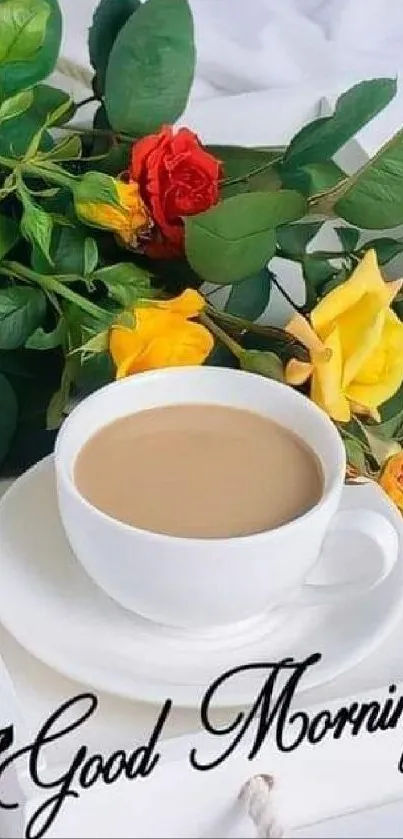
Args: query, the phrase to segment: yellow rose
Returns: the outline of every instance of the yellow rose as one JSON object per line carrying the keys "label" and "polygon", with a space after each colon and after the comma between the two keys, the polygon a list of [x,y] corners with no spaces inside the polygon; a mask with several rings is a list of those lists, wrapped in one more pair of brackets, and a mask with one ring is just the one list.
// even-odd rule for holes
{"label": "yellow rose", "polygon": [[380,272],[375,251],[369,250],[348,280],[333,290],[320,301],[310,314],[310,322],[300,315],[295,315],[286,328],[288,332],[301,341],[310,350],[310,362],[302,362],[294,358],[288,363],[285,373],[286,381],[292,385],[299,385],[311,378],[310,397],[336,421],[345,422],[350,420],[352,414],[364,414],[379,420],[378,408],[398,390],[403,380],[403,325],[391,308],[391,303],[402,286],[403,280],[385,282]]}
{"label": "yellow rose", "polygon": [[132,374],[154,369],[177,366],[197,365],[203,363],[212,350],[214,343],[213,337],[203,325],[192,322],[191,318],[198,316],[205,306],[204,298],[196,291],[189,288],[176,298],[166,301],[153,301],[135,308],[132,312],[134,319],[133,329],[122,325],[116,325],[111,328],[109,339],[109,350],[117,369],[116,377],[119,379]]}
{"label": "yellow rose", "polygon": [[384,467],[380,478],[379,483],[386,493],[403,513],[403,451],[391,457],[386,463]]}
{"label": "yellow rose", "polygon": [[101,173],[87,173],[78,183],[75,192],[75,207],[78,217],[85,223],[95,227],[109,230],[117,234],[125,245],[132,248],[137,247],[140,236],[150,230],[152,226],[151,219],[141,198],[138,184],[134,182],[130,183],[123,182]]}

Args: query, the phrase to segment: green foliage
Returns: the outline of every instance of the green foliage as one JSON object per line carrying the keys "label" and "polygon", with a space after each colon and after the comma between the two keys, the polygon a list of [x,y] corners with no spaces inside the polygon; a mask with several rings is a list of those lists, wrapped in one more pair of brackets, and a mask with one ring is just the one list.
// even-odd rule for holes
{"label": "green foliage", "polygon": [[308,164],[305,166],[294,169],[289,169],[285,166],[279,168],[279,173],[283,185],[287,188],[299,190],[303,194],[308,197],[332,189],[346,177],[345,173],[332,160]]}
{"label": "green foliage", "polygon": [[16,397],[13,388],[6,377],[0,373],[0,466],[3,461],[8,451],[17,426],[18,408]]}
{"label": "green foliage", "polygon": [[308,222],[283,226],[277,228],[277,243],[281,255],[293,259],[303,260],[307,246],[318,233],[322,226],[322,222]]}
{"label": "green foliage", "polygon": [[261,316],[269,304],[271,291],[270,275],[264,269],[257,274],[247,278],[233,285],[225,308],[228,313],[252,321],[254,321]]}
{"label": "green foliage", "polygon": [[319,118],[304,127],[292,140],[284,157],[284,165],[293,169],[312,163],[327,161],[359,131],[387,106],[396,94],[397,86],[396,79],[375,79],[359,83],[340,96],[336,104],[333,116]]}
{"label": "green foliage", "polygon": [[0,262],[9,253],[17,242],[20,236],[19,225],[10,217],[0,214]]}
{"label": "green foliage", "polygon": [[31,90],[27,90],[17,94],[9,99],[6,99],[0,106],[0,123],[3,123],[11,119],[13,119],[19,116],[29,109],[33,103],[34,96]]}
{"label": "green foliage", "polygon": [[179,118],[186,106],[194,75],[195,53],[192,16],[187,0],[147,0],[129,19],[118,35],[112,48],[106,74],[105,95],[106,110],[111,124],[116,131],[135,136],[142,136],[157,130],[164,124],[173,124]]}
{"label": "green foliage", "polygon": [[0,0],[0,27],[1,33],[0,56],[0,84],[1,98],[5,99],[41,81],[50,75],[54,70],[60,49],[62,30],[62,20],[58,0]]}
{"label": "green foliage", "polygon": [[264,192],[248,193],[229,198],[210,210],[197,216],[189,216],[185,221],[186,239],[186,254],[192,268],[205,280],[221,285],[239,281],[261,270],[274,254],[276,240],[274,231],[276,227],[302,216],[305,210],[305,199],[296,192],[284,190],[276,193]]}
{"label": "green foliage", "polygon": [[341,243],[343,251],[350,252],[354,252],[357,246],[360,236],[360,231],[355,228],[351,227],[344,226],[336,229],[337,234]]}
{"label": "green foliage", "polygon": [[386,264],[397,256],[403,252],[403,240],[398,240],[387,237],[383,238],[379,238],[366,242],[360,249],[359,254],[363,254],[368,250],[373,248],[376,252],[378,261],[380,265]]}
{"label": "green foliage", "polygon": [[111,51],[117,37],[123,27],[140,6],[140,0],[101,0],[95,12],[92,25],[89,34],[89,51],[91,63],[96,73],[95,89],[100,97],[105,93],[106,72]]}
{"label": "green foliage", "polygon": [[24,209],[21,221],[21,233],[31,244],[38,247],[49,262],[51,262],[50,249],[53,227],[52,217],[47,212],[37,205],[26,195],[23,198]]}
{"label": "green foliage", "polygon": [[26,349],[43,351],[53,349],[62,346],[65,339],[66,327],[63,319],[61,317],[54,329],[48,332],[44,331],[43,327],[39,327],[28,339],[25,344]]}
{"label": "green foliage", "polygon": [[27,340],[42,323],[46,312],[46,299],[41,290],[27,286],[10,286],[0,290],[0,350],[13,350],[24,345]]}
{"label": "green foliage", "polygon": [[268,150],[237,146],[215,145],[207,145],[206,150],[222,163],[223,177],[227,180],[231,180],[253,176],[256,172],[266,168],[271,168],[281,157],[276,150],[272,151]]}
{"label": "green foliage", "polygon": [[128,308],[134,304],[141,298],[148,298],[152,296],[151,289],[150,274],[145,271],[133,263],[123,263],[106,267],[95,272],[92,276],[92,282],[101,282],[106,288],[111,298],[125,308]]}
{"label": "green foliage", "polygon": [[395,227],[403,222],[403,193],[401,189],[401,183],[403,176],[403,131],[400,131],[395,137],[348,182],[340,197],[334,204],[336,212],[344,219],[365,229],[383,229]]}
{"label": "green foliage", "polygon": [[283,365],[279,357],[272,352],[268,352],[256,350],[244,350],[239,358],[241,369],[248,372],[261,375],[274,380],[284,382],[284,374]]}

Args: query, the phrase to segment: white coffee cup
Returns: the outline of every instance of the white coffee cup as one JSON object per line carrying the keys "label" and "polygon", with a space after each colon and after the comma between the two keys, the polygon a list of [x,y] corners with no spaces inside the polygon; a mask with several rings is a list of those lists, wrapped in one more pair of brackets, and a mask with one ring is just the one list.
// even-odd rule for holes
{"label": "white coffee cup", "polygon": [[[189,629],[205,629],[249,619],[293,596],[296,604],[316,604],[331,603],[369,590],[380,583],[391,571],[398,557],[398,535],[385,516],[371,510],[338,511],[345,475],[345,451],[340,435],[331,421],[313,402],[290,387],[246,372],[208,366],[160,370],[136,375],[104,387],[77,406],[63,424],[56,443],[55,466],[60,514],[71,548],[88,574],[106,593],[126,608],[157,623]],[[75,459],[85,443],[96,431],[120,417],[145,409],[181,403],[216,404],[250,410],[270,418],[299,435],[319,457],[325,475],[322,498],[311,510],[287,524],[266,532],[243,537],[212,539],[179,538],[152,533],[121,523],[98,510],[80,495],[73,478]],[[363,580],[316,586],[306,583],[308,576],[320,557],[322,544],[329,529],[343,530],[347,535],[358,531],[376,544],[379,568]],[[133,505],[141,489],[140,474],[133,476]]]}

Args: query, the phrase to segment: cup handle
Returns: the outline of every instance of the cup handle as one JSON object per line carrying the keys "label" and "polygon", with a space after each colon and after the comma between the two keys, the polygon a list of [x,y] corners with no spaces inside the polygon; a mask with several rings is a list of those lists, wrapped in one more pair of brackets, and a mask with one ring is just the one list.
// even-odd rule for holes
{"label": "cup handle", "polygon": [[347,533],[360,533],[371,539],[376,546],[379,558],[379,566],[376,572],[345,583],[315,585],[307,583],[303,585],[292,601],[294,605],[309,606],[335,604],[347,598],[352,598],[372,590],[388,577],[396,563],[399,553],[399,539],[396,529],[385,516],[377,512],[363,508],[343,511],[336,513],[327,533],[341,530]]}

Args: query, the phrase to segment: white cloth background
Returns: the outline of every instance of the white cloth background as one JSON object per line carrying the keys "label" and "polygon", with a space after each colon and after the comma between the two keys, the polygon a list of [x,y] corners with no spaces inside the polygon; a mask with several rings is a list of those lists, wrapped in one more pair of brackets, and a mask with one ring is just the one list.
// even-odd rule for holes
{"label": "white cloth background", "polygon": [[[181,121],[201,134],[205,142],[249,144],[285,144],[303,124],[318,115],[318,102],[324,95],[332,102],[341,92],[362,79],[380,76],[403,76],[403,0],[269,0],[190,0],[194,16],[197,46],[197,70],[188,108]],[[87,33],[98,0],[60,0],[64,16],[63,56],[88,67]],[[372,155],[403,123],[403,84],[394,102],[361,132],[358,139],[365,151]],[[91,110],[80,112],[80,119],[85,120],[91,115]],[[70,91],[80,98],[80,94],[72,86]]]}
{"label": "white cloth background", "polygon": [[[378,75],[397,75],[403,72],[403,0],[292,0],[190,0],[195,19],[198,55],[197,77],[192,96],[197,99],[218,95],[233,94],[313,83],[322,87],[322,93],[358,80]],[[82,63],[87,62],[86,35],[97,0],[60,0],[65,18],[64,54]]]}

